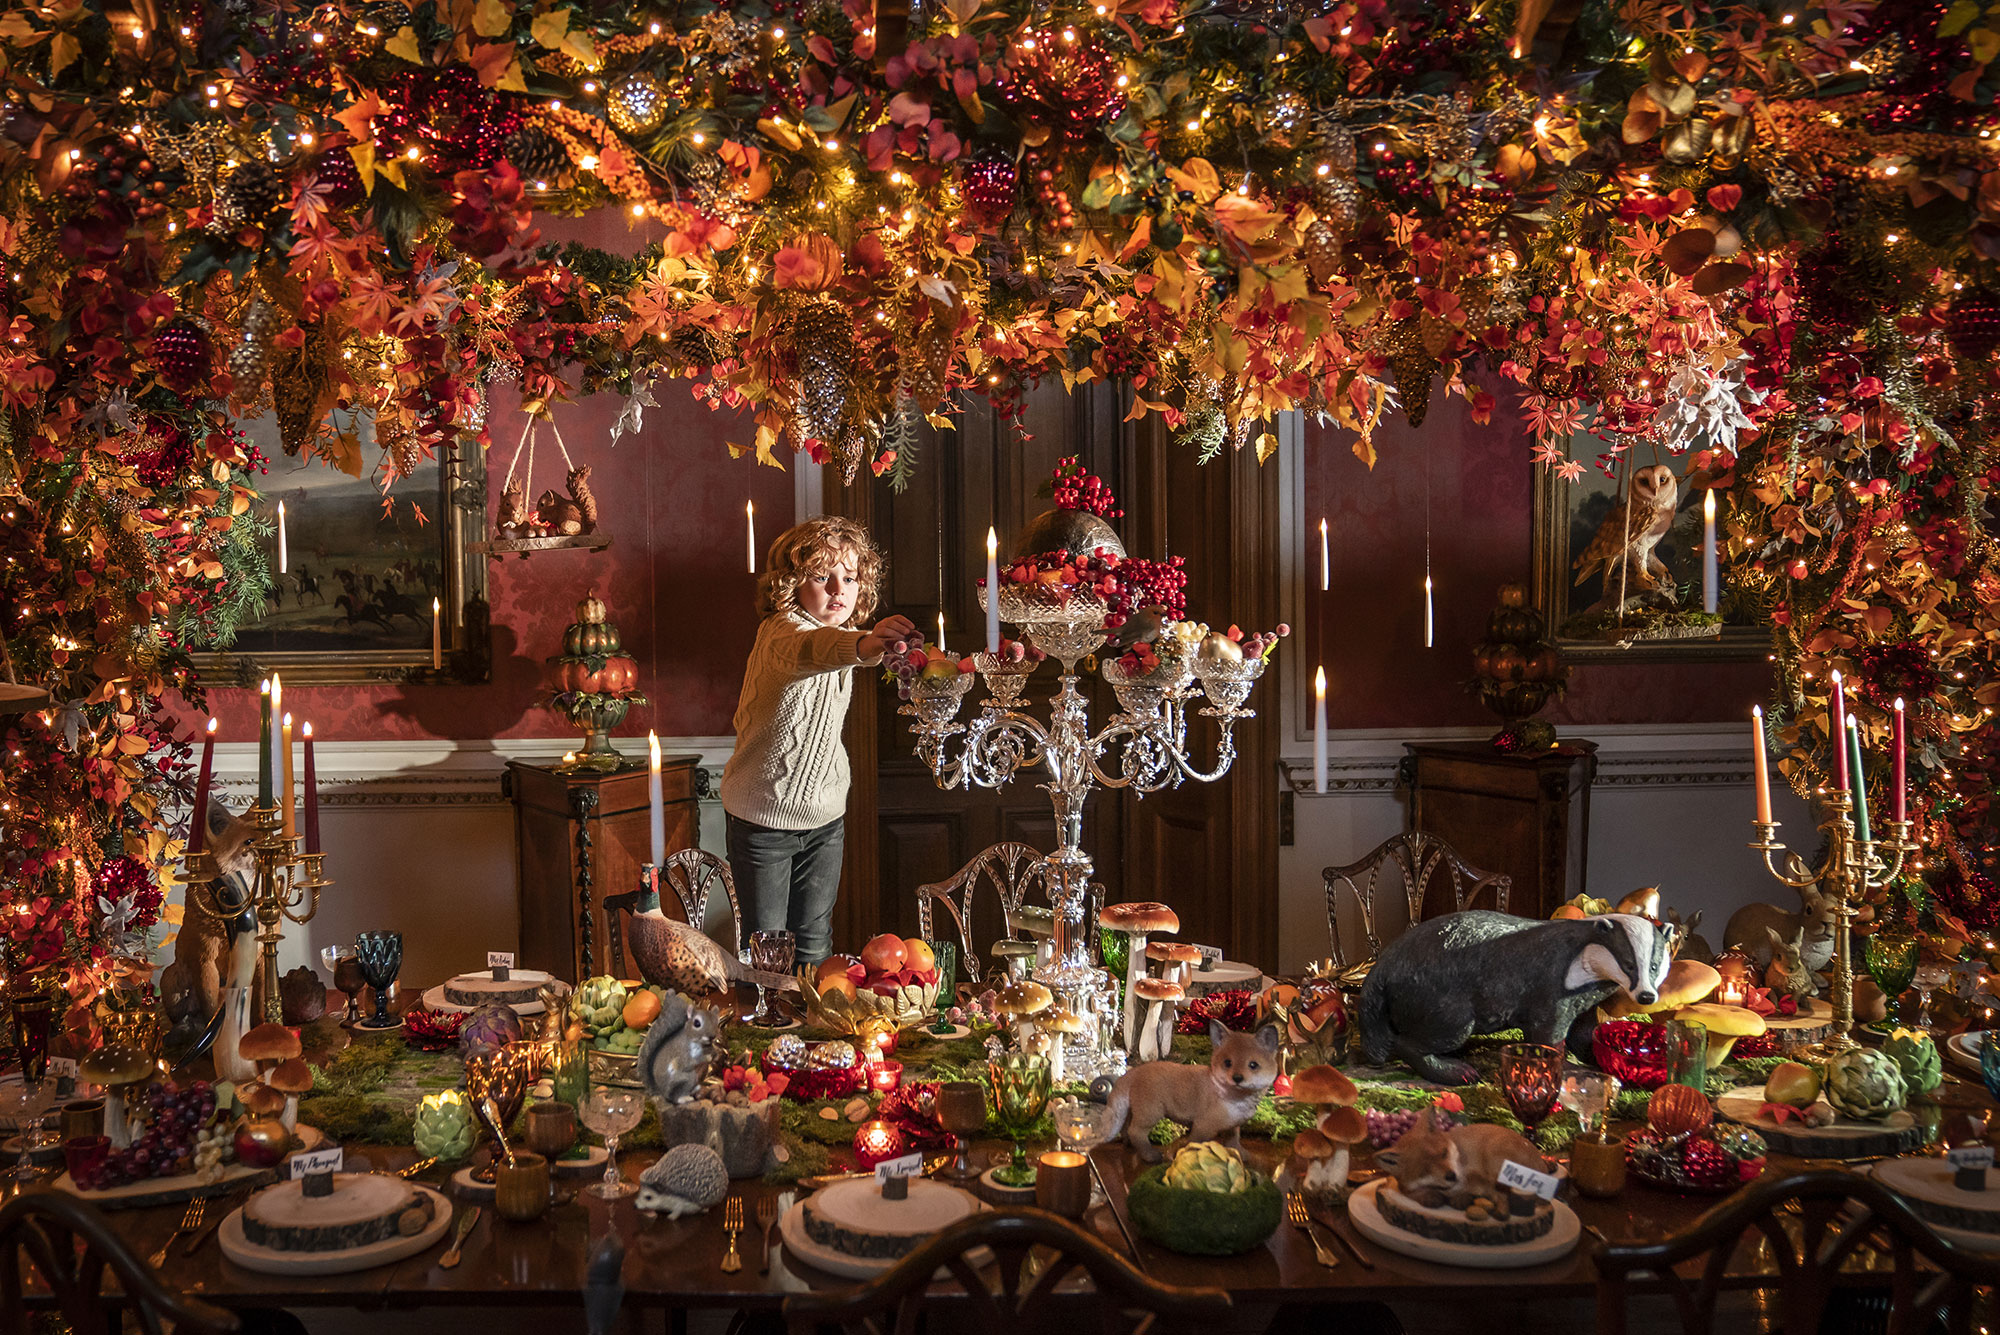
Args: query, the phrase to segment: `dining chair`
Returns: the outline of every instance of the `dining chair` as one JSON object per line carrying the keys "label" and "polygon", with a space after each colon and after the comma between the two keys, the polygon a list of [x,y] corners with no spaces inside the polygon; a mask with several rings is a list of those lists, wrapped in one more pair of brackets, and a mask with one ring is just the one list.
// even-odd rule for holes
{"label": "dining chair", "polygon": [[[950,918],[959,940],[961,961],[969,982],[979,982],[981,951],[974,949],[972,934],[979,887],[983,882],[991,885],[998,899],[1002,939],[1024,939],[1012,916],[1021,909],[1030,889],[1046,885],[1044,854],[1023,842],[996,843],[977,854],[946,881],[917,886],[919,936],[934,941],[935,909],[941,907]],[[1094,881],[1090,883],[1084,928],[1086,941],[1094,943],[1097,919],[1104,893],[1102,884]]]}
{"label": "dining chair", "polygon": [[[686,848],[667,855],[659,869],[662,898],[670,889],[687,922],[706,933],[707,909],[714,890],[719,886],[726,896],[730,907],[732,937],[727,948],[732,958],[743,957],[743,927],[740,905],[728,861],[701,848]],[[622,913],[638,911],[644,892],[636,890],[604,897],[603,909],[607,923],[616,924],[610,933],[613,976],[626,977],[626,955]]]}
{"label": "dining chair", "polygon": [[1220,1288],[1174,1286],[1150,1278],[1094,1234],[1049,1212],[1028,1210],[982,1212],[948,1227],[879,1277],[851,1289],[793,1294],[785,1299],[783,1313],[789,1335],[816,1335],[829,1329],[848,1335],[910,1335],[922,1328],[962,1335],[1014,1335],[1043,1330],[1092,1328],[1110,1335],[1214,1329],[1229,1313],[1230,1295]]}
{"label": "dining chair", "polygon": [[35,1328],[27,1300],[31,1286],[39,1300],[44,1294],[73,1335],[116,1335],[132,1323],[149,1335],[163,1335],[168,1329],[185,1335],[227,1335],[240,1329],[238,1316],[165,1287],[156,1272],[130,1251],[97,1208],[61,1191],[32,1189],[13,1198],[0,1211],[0,1331],[26,1331]]}
{"label": "dining chair", "polygon": [[1888,1278],[1885,1335],[1927,1335],[1942,1317],[1946,1330],[1969,1335],[1977,1289],[2000,1284],[2000,1256],[1976,1253],[1944,1240],[1901,1199],[1871,1179],[1842,1169],[1823,1168],[1758,1180],[1702,1215],[1683,1232],[1656,1241],[1611,1243],[1598,1252],[1597,1328],[1601,1335],[1625,1335],[1629,1298],[1634,1294],[1668,1294],[1687,1335],[1706,1335],[1741,1324],[1734,1315],[1717,1320],[1716,1306],[1738,1244],[1754,1231],[1776,1270],[1777,1309],[1771,1326],[1794,1332],[1822,1331],[1822,1318],[1853,1290],[1853,1276],[1843,1273],[1852,1259],[1867,1262],[1870,1275]]}
{"label": "dining chair", "polygon": [[1487,872],[1469,865],[1441,838],[1419,831],[1406,831],[1391,837],[1357,862],[1322,870],[1333,959],[1342,970],[1361,962],[1346,959],[1339,923],[1340,891],[1344,888],[1358,906],[1368,947],[1367,961],[1372,962],[1382,948],[1377,912],[1377,894],[1385,870],[1393,865],[1401,875],[1410,923],[1421,921],[1434,878],[1442,871],[1450,878],[1454,911],[1464,911],[1484,892],[1491,890],[1494,908],[1506,913],[1511,889],[1511,876]]}

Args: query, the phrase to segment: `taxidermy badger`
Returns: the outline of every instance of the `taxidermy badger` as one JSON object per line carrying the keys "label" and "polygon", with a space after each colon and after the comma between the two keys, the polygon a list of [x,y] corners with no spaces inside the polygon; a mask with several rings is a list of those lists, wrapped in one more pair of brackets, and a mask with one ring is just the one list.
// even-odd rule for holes
{"label": "taxidermy badger", "polygon": [[1466,911],[1415,924],[1383,950],[1366,978],[1361,1000],[1362,1043],[1368,1061],[1379,1066],[1395,1056],[1431,1081],[1461,1085],[1477,1078],[1472,1065],[1440,1056],[1458,1051],[1474,1035],[1519,1027],[1532,1042],[1561,1045],[1575,1022],[1622,988],[1642,1003],[1651,1003],[1672,960],[1670,932],[1634,914],[1608,914],[1580,920],[1538,921],[1487,911]]}

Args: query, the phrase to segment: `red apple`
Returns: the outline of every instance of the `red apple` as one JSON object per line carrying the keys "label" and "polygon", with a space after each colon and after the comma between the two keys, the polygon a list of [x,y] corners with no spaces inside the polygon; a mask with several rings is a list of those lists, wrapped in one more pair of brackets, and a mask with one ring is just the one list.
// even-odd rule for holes
{"label": "red apple", "polygon": [[234,1137],[234,1146],[238,1162],[252,1168],[267,1168],[276,1166],[286,1155],[289,1149],[290,1137],[278,1120],[274,1118],[246,1118],[239,1124]]}
{"label": "red apple", "polygon": [[871,973],[892,973],[904,967],[907,951],[904,940],[892,933],[884,933],[870,940],[860,951],[860,960],[865,969]]}

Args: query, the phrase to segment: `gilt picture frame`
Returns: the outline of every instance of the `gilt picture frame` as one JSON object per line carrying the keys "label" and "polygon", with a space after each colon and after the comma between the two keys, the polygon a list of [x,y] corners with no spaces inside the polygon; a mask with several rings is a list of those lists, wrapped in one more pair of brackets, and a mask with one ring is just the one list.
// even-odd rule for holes
{"label": "gilt picture frame", "polygon": [[[295,684],[436,683],[485,681],[491,664],[486,558],[470,549],[483,535],[486,504],[483,453],[476,447],[441,450],[385,495],[375,474],[353,477],[324,463],[285,456],[272,418],[263,417],[239,423],[271,462],[257,507],[263,520],[275,526],[279,501],[285,502],[286,572],[278,573],[275,533],[264,544],[275,587],[263,618],[243,625],[227,649],[194,654],[195,666],[211,684],[251,685],[276,670]],[[358,424],[364,459],[376,456],[366,421]],[[439,600],[438,655],[433,659],[432,598]]]}
{"label": "gilt picture frame", "polygon": [[[1733,608],[1726,588],[1721,590],[1717,608],[1724,620],[1719,634],[1682,638],[1618,637],[1615,632],[1579,633],[1576,626],[1600,600],[1616,604],[1616,590],[1606,590],[1598,573],[1579,578],[1578,561],[1624,495],[1625,475],[1622,467],[1614,480],[1592,464],[1574,481],[1563,481],[1551,467],[1532,463],[1531,599],[1550,636],[1572,662],[1719,662],[1760,660],[1770,653],[1769,629],[1755,624],[1749,609]],[[1657,461],[1643,444],[1631,456],[1639,465],[1671,467],[1678,481],[1674,519],[1654,551],[1681,595],[1681,605],[1701,609],[1701,494],[1685,486],[1689,462],[1663,453]],[[1603,449],[1600,441],[1584,436],[1573,445],[1572,457],[1591,460]]]}

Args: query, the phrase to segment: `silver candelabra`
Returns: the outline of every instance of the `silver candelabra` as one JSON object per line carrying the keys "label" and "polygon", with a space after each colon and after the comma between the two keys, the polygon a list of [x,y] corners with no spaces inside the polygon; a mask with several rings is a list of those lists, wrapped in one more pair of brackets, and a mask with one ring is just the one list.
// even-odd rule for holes
{"label": "silver candelabra", "polygon": [[[972,658],[990,693],[979,714],[963,724],[956,720],[974,677],[919,678],[903,711],[912,715],[917,755],[927,763],[941,788],[1002,787],[1025,769],[1045,768],[1060,846],[1044,858],[1044,876],[1053,914],[1053,959],[1034,976],[1081,1012],[1114,1022],[1089,1024],[1071,1040],[1072,1069],[1102,1068],[1116,1016],[1115,995],[1092,964],[1083,921],[1093,863],[1080,846],[1083,807],[1094,785],[1149,793],[1193,780],[1212,783],[1228,772],[1235,757],[1234,724],[1255,714],[1242,707],[1264,666],[1264,658],[1188,646],[1183,653],[1163,655],[1157,667],[1142,676],[1128,676],[1113,659],[1101,668],[1121,707],[1101,731],[1092,734],[1075,664],[1103,646],[1106,605],[1099,596],[1034,584],[1002,586],[999,618],[1019,628],[1025,641],[1061,664],[1062,672],[1046,725],[1023,712],[1023,690],[1036,664],[979,653]],[[1217,720],[1220,734],[1215,764],[1206,770],[1189,759],[1186,712],[1196,682],[1209,703],[1197,712]],[[954,759],[951,740],[962,733],[963,740]]]}

